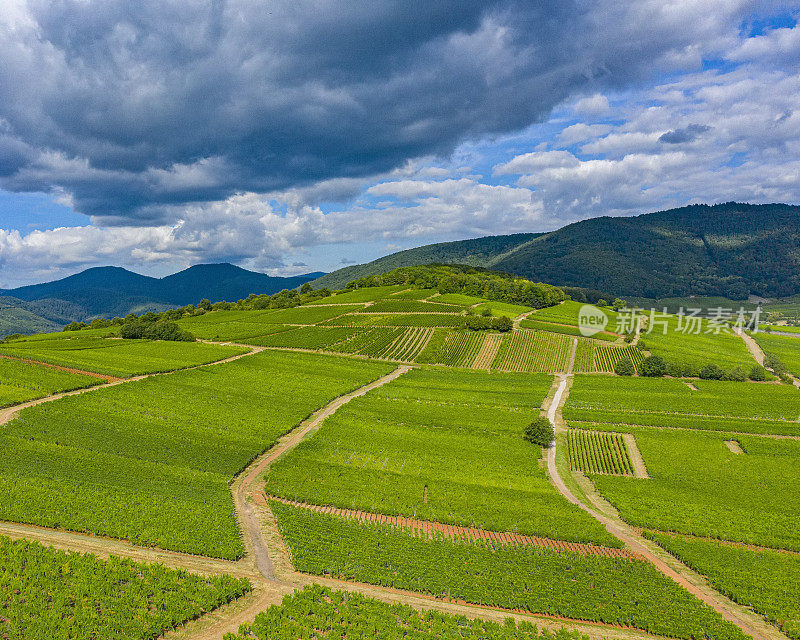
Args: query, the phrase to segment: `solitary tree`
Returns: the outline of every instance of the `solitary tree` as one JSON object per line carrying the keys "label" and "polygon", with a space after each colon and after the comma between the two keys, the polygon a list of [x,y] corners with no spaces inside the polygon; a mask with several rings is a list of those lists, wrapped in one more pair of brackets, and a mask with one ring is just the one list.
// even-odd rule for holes
{"label": "solitary tree", "polygon": [[545,447],[549,447],[555,439],[555,435],[553,427],[548,419],[543,416],[537,416],[525,429],[524,438],[533,444]]}

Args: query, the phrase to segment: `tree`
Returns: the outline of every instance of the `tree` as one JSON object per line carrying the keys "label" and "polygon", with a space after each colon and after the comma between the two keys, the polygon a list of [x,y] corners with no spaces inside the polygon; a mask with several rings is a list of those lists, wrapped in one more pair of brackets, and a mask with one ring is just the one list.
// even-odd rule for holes
{"label": "tree", "polygon": [[300,288],[300,293],[302,294],[306,294],[311,293],[313,289],[310,283],[306,282]]}
{"label": "tree", "polygon": [[626,308],[627,305],[625,300],[618,298],[617,298],[613,301],[612,306],[613,311],[618,311],[624,308]]}
{"label": "tree", "polygon": [[604,299],[603,300],[602,298],[597,301],[597,306],[600,307],[604,307],[608,306],[608,302]]}
{"label": "tree", "polygon": [[206,311],[211,311],[213,308],[212,304],[209,299],[204,298],[198,303],[197,307]]}
{"label": "tree", "polygon": [[742,382],[746,381],[747,377],[747,373],[741,367],[737,366],[725,375],[724,379],[732,381],[737,381]]}
{"label": "tree", "polygon": [[631,376],[635,373],[635,369],[634,365],[632,361],[629,357],[624,357],[616,362],[614,369],[615,373],[619,375],[626,376]]}
{"label": "tree", "polygon": [[487,307],[481,310],[480,315],[484,317],[491,317],[492,313],[491,309]]}
{"label": "tree", "polygon": [[767,377],[767,373],[763,366],[756,364],[752,366],[748,375],[749,379],[753,381],[765,381]]}
{"label": "tree", "polygon": [[643,376],[654,377],[660,377],[666,374],[667,365],[661,356],[652,355],[643,360],[640,371]]}
{"label": "tree", "polygon": [[530,424],[525,427],[524,439],[536,445],[544,447],[549,447],[555,439],[555,435],[553,427],[549,420],[543,416],[537,416]]}
{"label": "tree", "polygon": [[510,331],[513,327],[513,322],[508,316],[502,316],[496,319],[493,323],[493,328],[498,331],[503,332]]}
{"label": "tree", "polygon": [[712,380],[720,380],[724,377],[724,373],[722,369],[717,365],[712,363],[708,363],[702,367],[699,372],[699,376],[701,379]]}

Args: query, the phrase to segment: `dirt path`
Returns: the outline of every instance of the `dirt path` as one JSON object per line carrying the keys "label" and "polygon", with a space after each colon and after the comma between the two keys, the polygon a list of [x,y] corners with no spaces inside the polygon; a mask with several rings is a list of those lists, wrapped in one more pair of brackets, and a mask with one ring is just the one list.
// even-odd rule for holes
{"label": "dirt path", "polygon": [[[737,626],[746,634],[757,640],[788,640],[779,630],[766,622],[762,617],[735,603],[712,588],[706,579],[678,561],[624,522],[614,511],[612,506],[606,502],[602,513],[588,506],[576,497],[563,481],[556,463],[556,444],[547,450],[547,467],[550,478],[558,491],[570,502],[583,510],[599,522],[628,548],[641,556],[664,575],[713,608],[724,618]],[[559,409],[564,402],[571,371],[571,367],[569,373],[560,375],[558,388],[546,415],[558,434],[566,431]],[[604,503],[603,497],[597,494],[592,501],[596,506]]]}
{"label": "dirt path", "polygon": [[733,329],[735,334],[742,338],[748,350],[759,365],[763,366],[765,358],[764,352],[753,338],[739,327]]}
{"label": "dirt path", "polygon": [[496,356],[502,341],[502,335],[489,333],[487,334],[481,347],[471,367],[474,369],[484,369],[489,370]]}
{"label": "dirt path", "polygon": [[417,537],[456,539],[465,542],[473,542],[485,540],[500,544],[541,547],[561,551],[570,551],[592,556],[609,557],[633,558],[638,557],[629,550],[619,549],[590,544],[584,544],[517,534],[512,532],[498,532],[475,528],[444,524],[439,522],[420,520],[403,516],[390,516],[378,513],[310,504],[271,496],[270,500],[324,514],[371,523],[386,525],[400,529],[406,529],[408,533]]}
{"label": "dirt path", "polygon": [[640,451],[636,442],[635,435],[631,433],[623,433],[622,436],[625,443],[634,472],[634,477],[642,479],[649,479],[645,463]]}

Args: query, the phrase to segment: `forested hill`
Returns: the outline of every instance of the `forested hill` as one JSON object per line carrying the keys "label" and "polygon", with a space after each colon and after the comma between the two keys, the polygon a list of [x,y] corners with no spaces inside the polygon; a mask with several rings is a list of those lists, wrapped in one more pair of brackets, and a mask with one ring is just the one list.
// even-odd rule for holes
{"label": "forested hill", "polygon": [[312,283],[316,286],[338,287],[357,277],[384,272],[400,266],[436,262],[462,263],[493,269],[556,285],[587,287],[627,296],[654,298],[694,295],[719,295],[741,300],[751,294],[767,297],[782,297],[800,293],[800,207],[782,204],[758,205],[728,203],[717,205],[695,205],[632,217],[601,217],[578,222],[546,234],[519,234],[432,245],[393,254],[370,263],[333,272]]}
{"label": "forested hill", "polygon": [[96,267],[56,281],[0,291],[0,336],[15,332],[26,333],[59,329],[69,322],[98,317],[123,316],[130,312],[158,311],[188,304],[195,304],[205,297],[213,301],[245,299],[249,294],[271,294],[284,289],[292,289],[321,275],[316,273],[292,277],[273,277],[224,263],[197,265],[163,278],[154,278],[137,274],[119,267]]}

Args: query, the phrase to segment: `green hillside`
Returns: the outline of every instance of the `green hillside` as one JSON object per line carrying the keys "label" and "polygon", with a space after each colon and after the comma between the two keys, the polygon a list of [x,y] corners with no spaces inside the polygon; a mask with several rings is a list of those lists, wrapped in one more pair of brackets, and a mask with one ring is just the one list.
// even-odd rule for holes
{"label": "green hillside", "polygon": [[354,277],[385,272],[403,264],[439,262],[458,262],[479,266],[561,286],[587,287],[626,296],[657,298],[697,295],[743,299],[752,294],[768,297],[784,297],[800,293],[800,207],[781,204],[757,205],[728,203],[712,206],[698,205],[626,218],[601,217],[575,223],[547,234],[487,237],[463,242],[431,245],[390,255],[368,264],[334,272],[314,282],[315,286],[341,287]]}

